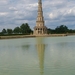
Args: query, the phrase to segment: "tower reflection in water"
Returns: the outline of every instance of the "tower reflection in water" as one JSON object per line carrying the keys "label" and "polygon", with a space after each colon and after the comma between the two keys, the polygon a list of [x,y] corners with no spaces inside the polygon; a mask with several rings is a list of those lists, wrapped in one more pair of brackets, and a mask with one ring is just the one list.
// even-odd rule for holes
{"label": "tower reflection in water", "polygon": [[43,37],[39,37],[35,39],[37,39],[37,46],[36,44],[38,55],[39,61],[40,73],[42,75],[44,74],[44,57],[45,45],[43,42],[44,38]]}

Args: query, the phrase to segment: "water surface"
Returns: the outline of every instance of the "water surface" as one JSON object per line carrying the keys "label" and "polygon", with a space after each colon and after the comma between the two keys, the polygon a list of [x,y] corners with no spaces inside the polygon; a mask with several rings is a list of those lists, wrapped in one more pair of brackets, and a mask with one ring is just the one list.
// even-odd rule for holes
{"label": "water surface", "polygon": [[12,39],[0,40],[0,75],[75,75],[75,36],[69,36],[65,37],[48,37],[42,38],[44,37],[40,38],[26,38],[16,39]]}

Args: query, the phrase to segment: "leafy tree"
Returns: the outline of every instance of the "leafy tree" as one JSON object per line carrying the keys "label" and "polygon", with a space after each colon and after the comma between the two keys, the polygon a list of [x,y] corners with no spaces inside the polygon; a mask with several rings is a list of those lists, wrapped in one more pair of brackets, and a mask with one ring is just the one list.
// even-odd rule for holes
{"label": "leafy tree", "polygon": [[25,24],[24,23],[20,26],[21,32],[21,33],[25,34],[26,32],[25,28]]}
{"label": "leafy tree", "polygon": [[26,28],[25,31],[26,29],[26,34],[29,34],[33,32],[28,24],[28,23],[25,24]]}
{"label": "leafy tree", "polygon": [[10,34],[14,33],[13,32],[12,29],[7,29],[7,33]]}
{"label": "leafy tree", "polygon": [[70,29],[69,28],[68,33],[75,33],[75,30]]}
{"label": "leafy tree", "polygon": [[18,34],[19,32],[20,34],[20,29],[21,28],[18,27],[14,28],[13,32]]}
{"label": "leafy tree", "polygon": [[29,26],[28,23],[23,24],[25,23],[23,23],[20,27],[21,31],[21,33],[26,34],[30,34],[32,31]]}
{"label": "leafy tree", "polygon": [[48,35],[49,34],[51,33],[51,29],[49,27],[47,30]]}
{"label": "leafy tree", "polygon": [[67,33],[68,31],[68,27],[64,25],[60,25],[62,26],[57,26],[55,29],[56,33]]}
{"label": "leafy tree", "polygon": [[0,34],[1,37],[3,35],[1,31]]}
{"label": "leafy tree", "polygon": [[2,34],[6,34],[7,33],[6,29],[3,29],[2,32]]}
{"label": "leafy tree", "polygon": [[55,29],[52,29],[48,28],[47,31],[48,34],[52,34],[55,33]]}

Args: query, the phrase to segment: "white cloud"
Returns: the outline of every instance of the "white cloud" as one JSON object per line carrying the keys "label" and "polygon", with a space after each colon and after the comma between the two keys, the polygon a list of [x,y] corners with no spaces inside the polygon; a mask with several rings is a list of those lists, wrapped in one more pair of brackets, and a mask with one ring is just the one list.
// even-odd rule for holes
{"label": "white cloud", "polygon": [[9,12],[0,12],[0,16],[6,16],[8,13]]}
{"label": "white cloud", "polygon": [[56,13],[50,13],[49,16],[51,19],[55,19],[58,18],[59,15]]}
{"label": "white cloud", "polygon": [[17,8],[15,7],[9,7],[9,10],[16,11],[17,11]]}
{"label": "white cloud", "polygon": [[34,7],[38,6],[38,3],[34,3],[36,4],[29,4],[30,7]]}
{"label": "white cloud", "polygon": [[[28,22],[32,29],[36,24],[37,11],[38,7],[38,3],[37,1],[39,0],[0,0],[0,28],[1,28],[0,30],[2,30],[3,27],[9,27],[7,28],[12,27],[10,28],[14,27],[19,26],[22,24],[20,23]],[[74,26],[75,28],[74,24],[75,26],[75,20],[74,22],[75,18],[75,0],[43,0],[43,9],[44,17],[46,22],[46,26],[52,28],[54,28],[59,25],[64,24],[68,26],[70,28],[74,28],[75,30]]]}
{"label": "white cloud", "polygon": [[26,8],[26,9],[30,11],[31,10],[32,11],[36,9],[38,5],[39,4],[36,3],[32,4],[28,4]]}
{"label": "white cloud", "polygon": [[0,0],[0,4],[7,4],[8,2],[8,0]]}

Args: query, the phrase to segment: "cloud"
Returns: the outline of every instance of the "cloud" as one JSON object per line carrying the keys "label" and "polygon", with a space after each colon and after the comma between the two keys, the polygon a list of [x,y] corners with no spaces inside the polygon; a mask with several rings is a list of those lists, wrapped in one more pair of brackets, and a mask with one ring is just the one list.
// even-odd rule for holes
{"label": "cloud", "polygon": [[0,12],[0,16],[6,16],[8,13],[9,12]]}
{"label": "cloud", "polygon": [[[19,26],[23,23],[24,23],[28,22],[31,28],[33,29],[33,28],[36,24],[37,12],[38,8],[38,4],[37,0],[13,0],[15,1],[11,0],[0,0],[0,32],[4,27],[7,28],[12,28],[12,29],[17,26]],[[45,21],[45,25],[50,28],[54,28],[62,24],[63,24],[69,27],[70,28],[75,29],[75,20],[74,22],[75,18],[75,1],[73,0],[44,0],[42,1],[43,3],[43,13]]]}
{"label": "cloud", "polygon": [[3,4],[7,4],[8,2],[8,0],[0,0],[0,5]]}
{"label": "cloud", "polygon": [[[60,1],[58,0],[59,1],[55,0],[54,3],[52,0],[49,4],[48,0],[44,2],[48,3],[46,5],[45,3],[46,6],[43,6],[45,7],[44,10],[45,8],[45,13],[48,12],[46,15],[46,17],[48,17],[47,21],[48,20],[47,22],[46,20],[47,25],[53,28],[54,28],[59,25],[63,24],[69,26],[67,27],[72,28],[75,27],[74,24],[75,26],[74,18],[75,20],[75,6],[74,5],[75,1],[74,0],[70,1],[66,0],[61,1],[61,0]],[[47,9],[49,6],[49,8],[47,11],[46,7],[47,6]],[[57,1],[57,2],[56,3],[56,1]],[[51,4],[51,5],[50,6],[50,4]],[[51,7],[53,8],[50,8]],[[75,29],[75,28],[74,28],[74,29]]]}
{"label": "cloud", "polygon": [[17,11],[17,8],[13,7],[9,7],[9,10],[13,11]]}

